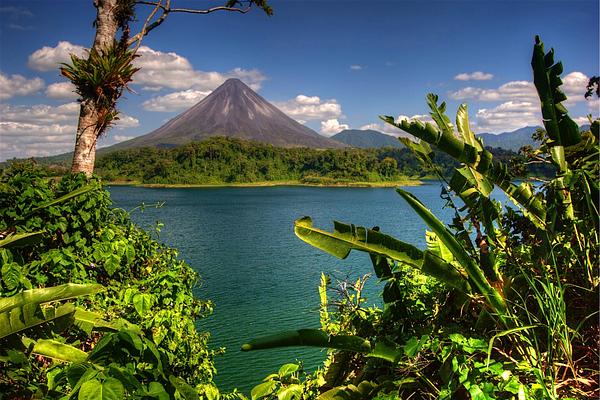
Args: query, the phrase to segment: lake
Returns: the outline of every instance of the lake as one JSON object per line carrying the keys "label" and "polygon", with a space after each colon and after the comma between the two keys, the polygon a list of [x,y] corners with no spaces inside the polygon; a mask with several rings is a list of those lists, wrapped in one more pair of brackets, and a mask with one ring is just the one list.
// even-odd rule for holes
{"label": "lake", "polygon": [[[109,188],[115,206],[129,211],[142,204],[165,202],[161,208],[146,207],[142,213],[140,209],[133,210],[132,219],[143,228],[152,230],[157,220],[164,223],[159,240],[179,250],[180,254],[202,277],[202,284],[194,290],[197,297],[211,299],[215,306],[213,315],[198,322],[198,329],[211,332],[212,347],[226,347],[226,353],[215,360],[218,373],[215,380],[221,389],[229,390],[235,387],[247,393],[267,375],[277,371],[281,364],[303,359],[306,367],[313,369],[325,358],[325,352],[314,348],[292,348],[242,353],[239,347],[252,338],[284,330],[319,327],[319,299],[317,289],[322,271],[331,275],[335,280],[353,279],[373,272],[367,253],[352,252],[346,260],[339,260],[299,240],[293,233],[293,220],[303,216],[312,216],[315,226],[331,231],[333,219],[368,227],[379,226],[381,231],[424,248],[425,225],[392,188],[257,187],[253,188],[199,188],[173,189],[114,186]],[[452,211],[443,208],[444,202],[439,196],[440,188],[438,183],[405,188],[413,193],[437,215],[448,222]],[[373,274],[365,291],[372,303],[378,304],[378,295],[382,289]]]}

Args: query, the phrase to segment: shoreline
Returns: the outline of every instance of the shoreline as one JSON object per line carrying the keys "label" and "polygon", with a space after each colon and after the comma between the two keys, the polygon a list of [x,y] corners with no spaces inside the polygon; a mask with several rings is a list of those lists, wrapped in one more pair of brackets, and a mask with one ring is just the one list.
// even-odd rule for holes
{"label": "shoreline", "polygon": [[419,186],[425,184],[424,180],[407,180],[383,182],[350,182],[328,183],[306,183],[298,181],[269,181],[238,183],[199,184],[159,184],[143,183],[136,181],[108,181],[105,185],[114,186],[131,186],[147,188],[220,188],[239,187],[243,188],[248,187],[264,187],[287,186],[321,187],[358,188],[391,188],[401,186]]}

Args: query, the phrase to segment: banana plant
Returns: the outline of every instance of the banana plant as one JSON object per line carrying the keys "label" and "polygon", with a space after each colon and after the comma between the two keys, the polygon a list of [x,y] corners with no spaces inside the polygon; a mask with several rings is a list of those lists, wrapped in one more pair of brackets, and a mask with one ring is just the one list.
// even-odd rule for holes
{"label": "banana plant", "polygon": [[[492,190],[497,186],[520,208],[523,214],[536,228],[536,235],[546,238],[541,250],[543,258],[553,253],[553,248],[558,242],[552,239],[555,229],[571,223],[576,234],[571,242],[583,248],[588,241],[598,242],[597,229],[593,229],[591,239],[581,235],[582,221],[591,221],[590,226],[598,227],[598,145],[600,121],[591,121],[591,131],[582,135],[562,103],[567,97],[560,91],[562,64],[554,62],[553,51],[545,53],[543,43],[536,37],[532,61],[535,85],[541,101],[542,114],[548,138],[544,145],[550,161],[556,168],[556,176],[551,181],[547,197],[536,194],[532,186],[525,182],[516,185],[508,166],[496,160],[470,128],[466,104],[459,107],[454,127],[446,115],[446,103],[438,103],[438,96],[429,93],[427,100],[435,125],[419,121],[397,120],[389,116],[380,116],[382,120],[416,137],[419,141],[401,137],[402,142],[423,162],[432,163],[432,146],[461,162],[442,192],[450,200],[450,191],[464,201],[467,217],[457,218],[450,229],[409,192],[397,188],[398,193],[427,225],[431,231],[427,235],[428,248],[423,250],[380,232],[378,228],[369,229],[335,221],[332,232],[314,227],[309,216],[295,221],[294,232],[302,241],[343,260],[353,250],[369,253],[377,277],[387,282],[382,295],[386,304],[394,302],[394,270],[397,265],[408,266],[435,278],[462,294],[484,300],[480,315],[496,317],[497,328],[509,331],[514,330],[515,318],[507,304],[502,271],[506,263],[502,253],[505,239],[498,230],[502,213],[500,207],[491,198]],[[285,346],[318,346],[356,352],[396,363],[403,357],[403,344],[388,342],[381,338],[370,341],[364,338],[332,335],[316,330],[298,330],[256,339],[242,346],[244,351]],[[595,256],[589,253],[585,263],[590,281],[599,282],[593,276]],[[475,244],[463,224],[465,218],[478,232]],[[571,199],[570,190],[575,187],[582,188],[583,199]],[[587,163],[585,169],[578,165],[576,175],[574,163]]]}
{"label": "banana plant", "polygon": [[[78,362],[85,360],[87,354],[72,346],[49,339],[32,340],[21,332],[37,326],[47,324],[53,321],[66,320],[70,323],[79,324],[90,323],[91,313],[77,308],[69,303],[56,305],[52,304],[74,298],[93,294],[103,290],[103,286],[98,284],[74,284],[73,283],[53,287],[27,290],[12,296],[0,299],[0,339],[15,337],[32,353],[63,361]],[[95,314],[95,320],[100,321],[101,317]]]}

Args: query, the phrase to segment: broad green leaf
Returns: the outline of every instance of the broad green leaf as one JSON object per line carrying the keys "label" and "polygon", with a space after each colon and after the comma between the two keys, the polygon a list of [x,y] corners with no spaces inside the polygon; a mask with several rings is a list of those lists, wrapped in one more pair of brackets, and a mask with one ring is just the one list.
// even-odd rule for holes
{"label": "broad green leaf", "polygon": [[469,387],[469,391],[472,400],[492,400],[494,399],[484,392],[481,389],[478,385],[474,384]]}
{"label": "broad green leaf", "polygon": [[133,303],[134,307],[140,316],[144,316],[148,311],[150,311],[154,303],[154,298],[151,294],[143,293],[138,293],[133,296]]}
{"label": "broad green leaf", "polygon": [[415,337],[410,338],[406,343],[403,348],[405,353],[408,357],[414,357],[420,350],[422,346],[424,341],[426,340],[426,336],[419,339]]}
{"label": "broad green leaf", "polygon": [[18,287],[21,280],[22,275],[21,268],[18,264],[14,262],[3,264],[1,270],[2,280],[7,289],[10,291]]}
{"label": "broad green leaf", "polygon": [[27,304],[40,304],[49,302],[65,300],[81,296],[93,294],[103,290],[103,286],[99,284],[77,284],[69,283],[67,284],[45,288],[26,290],[13,296],[5,298],[0,298],[0,313],[2,313],[16,307],[21,307]]}
{"label": "broad green leaf", "polygon": [[291,384],[286,387],[279,390],[277,394],[277,396],[278,400],[289,400],[302,398],[301,397],[303,389],[302,385],[296,384]]}
{"label": "broad green leaf", "polygon": [[282,366],[281,366],[277,374],[281,377],[285,377],[292,374],[298,370],[299,366],[298,364],[289,363]]}
{"label": "broad green leaf", "polygon": [[305,217],[295,221],[295,233],[302,240],[341,259],[346,258],[352,249],[368,252],[368,253],[383,256],[412,265],[418,268],[421,264],[423,255],[422,251],[413,246],[371,229],[349,225],[334,221],[334,231],[330,233],[312,226],[312,221],[310,217]]}
{"label": "broad green leaf", "polygon": [[32,352],[49,358],[66,362],[84,362],[87,358],[87,353],[75,347],[49,339],[40,339],[35,342]]}
{"label": "broad green leaf", "polygon": [[97,187],[94,185],[86,185],[54,200],[44,203],[33,209],[32,208],[32,213],[40,209],[55,205],[69,200],[75,197],[79,196],[88,192],[95,189]]}
{"label": "broad green leaf", "polygon": [[442,222],[413,195],[411,193],[398,188],[397,191],[437,236],[453,255],[456,260],[461,266],[475,284],[479,292],[486,297],[489,303],[494,309],[502,321],[505,322],[506,306],[504,300],[497,290],[492,287],[487,280],[483,272],[474,262],[470,255],[445,226]]}
{"label": "broad green leaf", "polygon": [[322,271],[321,275],[319,288],[318,288],[320,300],[320,319],[323,324],[328,324],[330,320],[328,311],[327,306],[328,308],[327,286],[329,283],[329,279]]}
{"label": "broad green leaf", "polygon": [[559,169],[559,172],[562,173],[566,172],[567,168],[567,163],[565,157],[565,150],[564,146],[560,146],[556,145],[558,146],[553,146],[550,148],[550,152],[552,159]]}
{"label": "broad green leaf", "polygon": [[34,244],[40,241],[44,232],[40,231],[25,233],[15,234],[9,234],[4,238],[0,240],[0,248],[8,248],[28,246],[29,245]]}
{"label": "broad green leaf", "polygon": [[43,308],[39,305],[30,303],[22,307],[14,308],[0,313],[0,339],[9,336],[13,334],[33,327],[68,315],[72,315],[75,307],[71,304],[66,304],[56,307],[49,307]]}
{"label": "broad green leaf", "polygon": [[275,381],[267,381],[269,382],[264,382],[255,386],[251,391],[251,399],[254,400],[270,395],[275,389],[277,385]]}
{"label": "broad green leaf", "polygon": [[431,276],[448,285],[457,289],[466,294],[473,292],[466,277],[457,270],[456,266],[449,262],[444,261],[444,260],[430,251],[428,250],[424,252],[424,257],[421,271],[425,274]]}
{"label": "broad green leaf", "polygon": [[368,357],[380,358],[391,362],[395,364],[399,362],[404,353],[403,347],[400,347],[394,343],[381,340],[376,342],[373,352],[367,354]]}
{"label": "broad green leaf", "polygon": [[181,396],[186,400],[199,400],[199,397],[195,390],[181,378],[171,375],[169,377],[169,381]]}
{"label": "broad green leaf", "polygon": [[367,353],[371,351],[371,346],[368,340],[362,338],[357,336],[343,335],[330,335],[318,329],[301,329],[294,331],[288,331],[255,339],[247,343],[242,346],[242,351],[246,351],[295,346],[308,346],[330,348]]}
{"label": "broad green leaf", "polygon": [[[108,375],[117,379],[125,386],[126,390],[133,392],[143,388],[141,383],[138,380],[133,372],[125,368],[120,367],[114,363],[109,366],[108,371]],[[152,386],[152,383],[149,385]]]}
{"label": "broad green leaf", "polygon": [[102,383],[96,379],[89,380],[82,384],[79,390],[78,399],[81,400],[122,400],[125,396],[125,390],[121,382],[114,378],[108,377]]}
{"label": "broad green leaf", "polygon": [[169,394],[166,391],[162,384],[158,382],[151,382],[148,386],[148,388],[146,392],[148,396],[155,398],[159,400],[169,400],[170,398]]}
{"label": "broad green leaf", "polygon": [[451,123],[449,118],[445,115],[446,105],[444,101],[438,106],[437,104],[438,100],[438,96],[434,94],[430,93],[427,96],[427,103],[431,110],[430,114],[432,118],[444,136],[445,135],[453,135],[453,127]]}
{"label": "broad green leaf", "polygon": [[450,251],[438,237],[435,233],[427,230],[425,234],[427,247],[429,251],[443,260],[448,263],[452,263],[454,261],[454,257]]}
{"label": "broad green leaf", "polygon": [[466,104],[461,104],[457,110],[456,119],[456,125],[457,129],[461,136],[464,142],[472,146],[479,151],[483,151],[483,147],[480,142],[470,128],[469,120],[468,115],[468,108]]}

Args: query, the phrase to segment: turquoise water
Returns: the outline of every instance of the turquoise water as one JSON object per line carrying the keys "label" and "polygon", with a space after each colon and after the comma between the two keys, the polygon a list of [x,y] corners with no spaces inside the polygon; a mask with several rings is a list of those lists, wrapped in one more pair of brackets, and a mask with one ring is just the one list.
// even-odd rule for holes
{"label": "turquoise water", "polygon": [[[331,230],[332,219],[369,227],[377,225],[384,232],[421,247],[425,246],[424,234],[426,227],[392,188],[328,188],[294,187],[164,189],[117,186],[109,188],[116,207],[131,210],[143,203],[166,202],[162,208],[145,207],[144,212],[134,211],[132,217],[140,227],[152,229],[157,220],[164,224],[159,240],[180,250],[180,254],[202,277],[202,285],[195,290],[197,297],[212,299],[215,305],[214,315],[197,323],[200,330],[211,332],[211,344],[215,347],[226,347],[226,354],[215,359],[218,372],[216,380],[220,388],[227,390],[236,387],[247,393],[267,375],[275,371],[284,363],[302,359],[307,367],[316,368],[325,357],[320,349],[291,348],[243,353],[238,349],[249,339],[282,330],[319,327],[317,288],[322,270],[340,280],[361,276],[373,272],[367,254],[354,252],[345,260],[339,260],[302,242],[293,234],[293,220],[303,216],[312,216],[315,226]],[[412,192],[443,220],[450,221],[451,211],[443,208],[444,201],[439,197],[440,185],[434,184],[405,188]],[[381,289],[373,275],[365,292],[375,304]]]}

